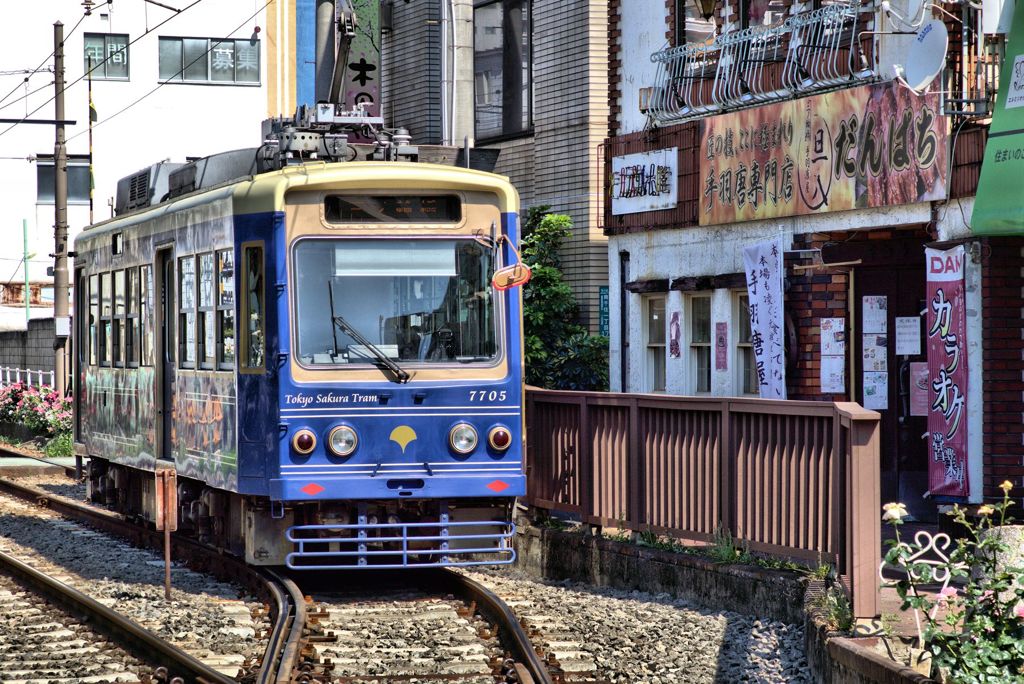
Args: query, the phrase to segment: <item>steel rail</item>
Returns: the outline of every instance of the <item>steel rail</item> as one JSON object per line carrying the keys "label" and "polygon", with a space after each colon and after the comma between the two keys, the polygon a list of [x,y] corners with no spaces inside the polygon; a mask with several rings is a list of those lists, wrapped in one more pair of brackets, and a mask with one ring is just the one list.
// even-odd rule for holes
{"label": "steel rail", "polygon": [[144,661],[167,669],[168,679],[181,678],[187,681],[205,682],[211,684],[233,684],[235,680],[218,672],[139,625],[93,599],[0,551],[0,568],[15,576],[52,601],[59,604],[67,611],[85,620],[94,628],[108,635],[134,655]]}
{"label": "steel rail", "polygon": [[[220,550],[187,538],[172,535],[172,552],[180,559],[187,559],[194,568],[214,575],[223,580],[236,582],[259,594],[263,594],[273,605],[275,616],[267,647],[255,680],[256,684],[285,683],[299,660],[299,642],[305,622],[305,604],[301,592],[295,583],[270,571],[247,565],[239,558],[223,554]],[[47,508],[62,515],[86,523],[99,530],[124,539],[138,546],[163,551],[163,533],[152,530],[129,521],[119,514],[62,498],[39,489],[0,477],[0,491]]]}
{"label": "steel rail", "polygon": [[499,640],[509,651],[517,664],[517,670],[520,674],[520,684],[555,684],[546,665],[537,653],[529,637],[511,608],[496,594],[471,578],[454,571],[444,570],[427,579],[428,583],[442,586],[456,596],[468,602],[475,602],[478,610],[498,628],[497,636]]}

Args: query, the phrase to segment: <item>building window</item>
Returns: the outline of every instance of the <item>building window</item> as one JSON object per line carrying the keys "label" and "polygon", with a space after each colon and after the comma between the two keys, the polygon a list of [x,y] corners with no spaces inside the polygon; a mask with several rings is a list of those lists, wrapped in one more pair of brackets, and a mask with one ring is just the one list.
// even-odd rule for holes
{"label": "building window", "polygon": [[649,297],[644,300],[646,350],[646,377],[647,391],[662,392],[666,391],[666,353],[665,349],[666,329],[665,313],[666,309],[666,298],[663,296]]}
{"label": "building window", "polygon": [[770,26],[782,22],[788,9],[785,0],[740,0],[740,29],[762,26]]}
{"label": "building window", "polygon": [[219,345],[218,346],[218,368],[229,369],[234,368],[235,352],[234,279],[234,267],[232,250],[217,251],[217,320]]}
{"label": "building window", "polygon": [[244,355],[241,360],[243,366],[250,371],[263,371],[265,361],[264,308],[264,264],[262,243],[243,246],[243,274],[242,291],[244,296],[241,315],[243,323],[241,327],[244,335],[242,349]]}
{"label": "building window", "polygon": [[[67,199],[69,204],[88,204],[90,197],[90,171],[87,156],[75,156],[69,155],[67,166]],[[48,155],[37,155],[37,204],[55,204],[55,184],[54,159],[52,154]]]}
{"label": "building window", "polygon": [[706,21],[700,14],[696,0],[676,0],[675,15],[675,42],[677,46],[705,41],[713,34],[715,26],[714,17]]}
{"label": "building window", "polygon": [[751,341],[751,327],[748,295],[740,293],[737,297],[735,324],[736,335],[738,386],[742,394],[751,395],[759,395],[760,391],[756,367],[756,361]]}
{"label": "building window", "polygon": [[694,393],[707,393],[711,391],[712,346],[711,323],[711,296],[690,296],[689,301],[690,322],[689,339],[689,353],[690,373],[692,380],[691,386]]}
{"label": "building window", "polygon": [[84,37],[84,66],[87,74],[91,71],[92,79],[121,80],[129,80],[129,65],[128,34],[93,34],[87,33]]}
{"label": "building window", "polygon": [[478,139],[519,134],[527,131],[531,124],[532,96],[531,62],[531,0],[500,0],[478,3],[474,10],[475,133]]}
{"label": "building window", "polygon": [[161,80],[221,84],[258,84],[260,80],[260,41],[245,39],[171,38],[161,37],[159,41],[159,76]]}
{"label": "building window", "polygon": [[182,368],[196,368],[196,285],[195,256],[179,258],[179,290],[178,294],[179,310],[179,328],[180,332],[179,343],[179,363]]}

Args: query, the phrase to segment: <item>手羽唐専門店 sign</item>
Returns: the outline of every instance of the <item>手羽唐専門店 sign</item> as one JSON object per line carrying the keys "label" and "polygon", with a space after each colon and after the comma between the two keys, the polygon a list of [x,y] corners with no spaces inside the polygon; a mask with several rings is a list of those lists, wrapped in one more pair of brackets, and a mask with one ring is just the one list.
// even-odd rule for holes
{"label": "\u624b\u7fbd\u5510\u5c02\u9580\u5e97 sign", "polygon": [[610,194],[613,215],[620,215],[655,210],[676,208],[677,200],[678,148],[674,147],[657,151],[613,157]]}
{"label": "\u624b\u7fbd\u5510\u5c02\u9580\u5e97 sign", "polygon": [[940,112],[938,94],[919,95],[900,85],[883,82],[706,118],[701,123],[700,171],[701,175],[700,224],[705,225],[928,201],[946,198],[946,122]]}

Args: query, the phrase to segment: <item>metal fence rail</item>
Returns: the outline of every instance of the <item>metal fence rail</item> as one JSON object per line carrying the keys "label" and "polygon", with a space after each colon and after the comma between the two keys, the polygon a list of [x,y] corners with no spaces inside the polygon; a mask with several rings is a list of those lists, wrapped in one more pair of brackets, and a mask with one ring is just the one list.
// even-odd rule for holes
{"label": "metal fence rail", "polygon": [[880,552],[879,415],[856,404],[553,391],[532,389],[527,393],[528,439],[528,502],[535,507],[577,514],[585,523],[667,534],[682,539],[710,542],[719,526],[753,550],[833,564],[850,585],[856,617],[875,617],[878,613],[878,590],[875,570]]}
{"label": "metal fence rail", "polygon": [[847,0],[790,16],[778,25],[753,27],[721,34],[709,42],[690,43],[653,53],[650,60],[658,64],[658,72],[648,111],[656,123],[663,125],[766,102],[791,99],[815,92],[877,79],[871,42],[874,36],[867,30],[875,5]]}
{"label": "metal fence rail", "polygon": [[52,387],[54,383],[54,371],[49,371],[30,369],[25,369],[5,366],[0,368],[0,387],[18,383],[24,383],[30,386],[35,386],[39,387],[48,386]]}

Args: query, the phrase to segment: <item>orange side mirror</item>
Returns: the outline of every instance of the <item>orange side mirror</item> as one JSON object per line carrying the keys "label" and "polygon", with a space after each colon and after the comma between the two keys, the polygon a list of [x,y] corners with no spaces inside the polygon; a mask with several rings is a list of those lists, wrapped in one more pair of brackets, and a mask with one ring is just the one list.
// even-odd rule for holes
{"label": "orange side mirror", "polygon": [[526,265],[521,262],[502,268],[493,273],[492,284],[496,290],[503,291],[526,284],[530,279],[532,275],[532,270]]}

